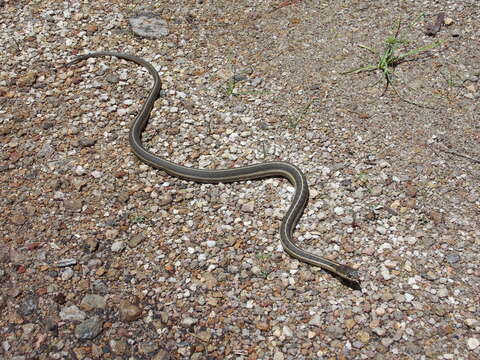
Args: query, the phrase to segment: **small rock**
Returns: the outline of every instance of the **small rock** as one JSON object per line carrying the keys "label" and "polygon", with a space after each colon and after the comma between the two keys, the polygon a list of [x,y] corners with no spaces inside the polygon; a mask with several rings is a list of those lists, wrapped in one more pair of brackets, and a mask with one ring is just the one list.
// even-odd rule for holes
{"label": "small rock", "polygon": [[379,336],[384,336],[386,334],[386,330],[384,328],[376,327],[377,328],[373,328],[372,331]]}
{"label": "small rock", "polygon": [[211,336],[211,332],[206,330],[202,331],[200,331],[197,335],[198,338],[205,342],[208,342],[210,340]]}
{"label": "small rock", "polygon": [[368,332],[364,331],[359,331],[356,336],[356,338],[364,344],[367,344],[369,342],[370,338],[370,336]]}
{"label": "small rock", "polygon": [[321,316],[318,314],[317,314],[313,316],[309,322],[309,325],[320,326],[321,326],[322,322]]}
{"label": "small rock", "polygon": [[109,291],[108,287],[107,286],[103,281],[99,280],[93,280],[91,283],[91,288],[93,292],[104,295],[108,293]]}
{"label": "small rock", "polygon": [[181,322],[182,325],[186,327],[189,327],[198,322],[197,321],[197,320],[191,317],[187,316],[188,317],[183,318]]}
{"label": "small rock", "polygon": [[332,325],[327,327],[326,331],[329,336],[333,338],[340,339],[342,338],[344,334],[344,330],[341,327]]}
{"label": "small rock", "polygon": [[245,212],[253,213],[254,209],[254,201],[250,201],[242,205],[242,211]]}
{"label": "small rock", "polygon": [[127,348],[127,344],[125,340],[126,339],[111,339],[109,342],[110,348],[114,354],[123,355],[125,352]]}
{"label": "small rock", "polygon": [[146,236],[142,233],[138,234],[137,234],[131,238],[128,242],[128,244],[130,248],[134,248],[140,244],[140,243],[144,241],[145,237]]}
{"label": "small rock", "polygon": [[111,240],[113,240],[118,236],[119,232],[118,230],[114,229],[110,229],[106,231],[105,234],[106,239]]}
{"label": "small rock", "polygon": [[94,146],[97,140],[94,138],[81,137],[79,141],[79,145],[83,147],[89,147]]}
{"label": "small rock", "polygon": [[73,258],[69,258],[67,259],[63,259],[59,260],[56,264],[56,266],[61,268],[66,267],[72,266],[77,264],[77,260]]}
{"label": "small rock", "polygon": [[86,314],[82,311],[77,307],[77,306],[73,305],[71,306],[62,308],[59,315],[62,320],[67,321],[82,321],[86,318]]}
{"label": "small rock", "polygon": [[102,331],[103,327],[103,321],[97,316],[92,318],[84,321],[78,325],[75,329],[75,335],[78,339],[83,340],[89,340],[93,339],[99,335]]}
{"label": "small rock", "polygon": [[117,75],[113,74],[110,74],[106,76],[106,81],[112,84],[117,84],[119,81],[119,77]]}
{"label": "small rock", "polygon": [[94,238],[88,238],[85,242],[85,244],[87,248],[87,250],[91,253],[95,252],[98,248],[99,244],[98,240]]}
{"label": "small rock", "polygon": [[266,331],[270,328],[268,324],[269,323],[264,322],[260,322],[256,324],[256,328],[262,331]]}
{"label": "small rock", "polygon": [[382,226],[378,226],[376,229],[379,234],[384,235],[387,233],[387,229],[386,228]]}
{"label": "small rock", "polygon": [[167,23],[157,15],[153,13],[143,13],[129,18],[129,22],[133,32],[138,36],[146,38],[159,39],[169,34],[169,31],[167,27]]}
{"label": "small rock", "polygon": [[451,18],[447,17],[444,20],[444,24],[447,26],[449,26],[453,24],[454,22],[455,21]]}
{"label": "small rock", "polygon": [[25,298],[25,299],[20,305],[18,311],[20,315],[25,316],[31,315],[31,314],[35,312],[38,306],[38,300],[36,296],[32,295]]}
{"label": "small rock", "polygon": [[61,275],[61,279],[64,281],[70,280],[73,276],[74,272],[71,268],[66,268],[62,273]]}
{"label": "small rock", "polygon": [[111,251],[116,252],[120,252],[124,250],[126,246],[126,244],[122,241],[115,241],[111,246]]}
{"label": "small rock", "polygon": [[33,71],[31,71],[24,75],[19,78],[16,82],[17,86],[22,87],[28,87],[32,86],[35,82],[37,78],[37,73]]}
{"label": "small rock", "polygon": [[97,179],[103,176],[103,173],[100,171],[96,170],[91,173],[92,177],[96,178]]}
{"label": "small rock", "polygon": [[16,214],[11,217],[11,222],[16,225],[23,225],[26,221],[27,220],[26,217],[21,214]]}
{"label": "small rock", "polygon": [[141,354],[146,355],[150,354],[154,352],[158,349],[158,347],[155,343],[151,342],[143,342],[138,345],[138,349]]}
{"label": "small rock", "polygon": [[158,203],[160,206],[164,206],[170,204],[173,200],[173,199],[170,193],[166,193],[161,195],[158,197]]}
{"label": "small rock", "polygon": [[479,348],[480,343],[479,339],[475,338],[472,337],[467,340],[467,345],[470,351],[471,350],[475,350],[478,346]]}
{"label": "small rock", "polygon": [[152,359],[153,360],[169,360],[171,359],[170,355],[167,351],[163,350],[160,350]]}
{"label": "small rock", "polygon": [[121,320],[125,322],[129,322],[134,321],[140,318],[142,314],[142,311],[139,306],[138,306],[127,301],[122,301],[120,304],[119,313],[120,311],[120,316]]}
{"label": "small rock", "polygon": [[94,33],[98,30],[98,26],[95,24],[89,24],[85,27],[85,31],[89,34],[90,34],[90,35]]}
{"label": "small rock", "polygon": [[345,327],[349,330],[350,330],[356,325],[356,321],[354,319],[350,318],[345,320]]}
{"label": "small rock", "polygon": [[105,309],[106,307],[106,302],[105,298],[99,295],[91,294],[87,294],[89,295],[85,295],[80,304],[81,308],[87,311],[90,311],[94,309]]}
{"label": "small rock", "polygon": [[63,202],[65,209],[74,212],[79,212],[82,210],[83,204],[81,200],[77,200],[76,199],[72,200],[67,200]]}
{"label": "small rock", "polygon": [[43,157],[47,158],[51,156],[54,152],[55,151],[53,147],[49,144],[45,143],[38,152],[37,155],[39,157]]}
{"label": "small rock", "polygon": [[460,259],[459,255],[455,253],[451,253],[446,256],[446,261],[450,264],[452,265],[458,263]]}
{"label": "small rock", "polygon": [[251,85],[254,87],[256,87],[262,83],[263,79],[261,78],[257,78],[259,77],[255,78],[251,81]]}
{"label": "small rock", "polygon": [[438,296],[442,298],[447,297],[448,295],[448,289],[446,288],[440,288],[438,291]]}
{"label": "small rock", "polygon": [[284,356],[283,353],[282,353],[278,351],[277,351],[274,353],[273,360],[284,360]]}
{"label": "small rock", "polygon": [[288,337],[289,337],[293,336],[293,332],[291,330],[288,326],[283,326],[282,332],[283,336]]}
{"label": "small rock", "polygon": [[237,105],[233,108],[233,112],[238,113],[244,113],[247,107],[245,107],[247,106],[243,104],[239,104]]}

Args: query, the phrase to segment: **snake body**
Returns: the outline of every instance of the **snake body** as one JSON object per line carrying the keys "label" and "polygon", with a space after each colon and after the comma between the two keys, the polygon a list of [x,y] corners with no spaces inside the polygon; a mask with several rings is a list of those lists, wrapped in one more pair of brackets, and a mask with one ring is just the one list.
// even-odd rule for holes
{"label": "snake body", "polygon": [[346,280],[357,283],[359,279],[357,271],[350,267],[308,252],[298,247],[293,241],[293,232],[308,200],[309,192],[306,177],[298,167],[290,163],[281,161],[266,162],[242,167],[213,170],[214,169],[200,169],[182,166],[157,156],[147,150],[142,144],[141,135],[147,124],[153,106],[160,93],[161,87],[161,82],[157,71],[150,63],[139,57],[132,55],[107,51],[101,51],[78,56],[63,66],[68,66],[89,58],[111,56],[130,61],[146,68],[154,80],[153,86],[140,111],[132,123],[129,134],[129,143],[134,154],[143,162],[154,168],[162,170],[173,176],[187,180],[205,183],[224,183],[258,179],[269,177],[285,177],[295,188],[295,193],[292,202],[281,223],[280,232],[280,237],[284,250],[293,257],[303,262],[326,269]]}

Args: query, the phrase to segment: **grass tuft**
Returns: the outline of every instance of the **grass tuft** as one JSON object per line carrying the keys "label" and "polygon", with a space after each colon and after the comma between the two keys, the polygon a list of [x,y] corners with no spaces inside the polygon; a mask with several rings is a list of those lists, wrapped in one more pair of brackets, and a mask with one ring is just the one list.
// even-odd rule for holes
{"label": "grass tuft", "polygon": [[[407,61],[412,61],[410,58],[441,45],[443,41],[438,41],[409,51],[398,55],[398,51],[408,43],[408,41],[400,37],[401,22],[399,20],[395,34],[386,38],[384,42],[384,51],[380,52],[368,46],[360,44],[358,46],[374,54],[379,54],[379,61],[375,64],[371,64],[352,69],[341,74],[353,74],[363,72],[380,70],[386,81],[385,88],[381,96],[383,96],[390,85],[394,91],[401,100],[414,105],[424,107],[429,107],[406,99],[402,97],[392,83],[394,70],[400,64]],[[409,26],[411,28],[413,24],[417,22],[421,15]]]}

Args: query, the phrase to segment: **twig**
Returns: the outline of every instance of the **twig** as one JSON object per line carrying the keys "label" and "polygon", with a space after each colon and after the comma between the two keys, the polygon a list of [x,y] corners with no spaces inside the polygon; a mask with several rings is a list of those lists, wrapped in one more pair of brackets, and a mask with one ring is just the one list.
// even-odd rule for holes
{"label": "twig", "polygon": [[449,150],[441,148],[439,148],[439,150],[445,153],[453,155],[467,159],[476,163],[480,164],[480,160],[473,158],[467,155],[461,154],[454,151]]}
{"label": "twig", "polygon": [[286,0],[288,1],[284,1],[277,6],[270,10],[270,14],[271,13],[275,11],[284,7],[300,3],[303,0]]}

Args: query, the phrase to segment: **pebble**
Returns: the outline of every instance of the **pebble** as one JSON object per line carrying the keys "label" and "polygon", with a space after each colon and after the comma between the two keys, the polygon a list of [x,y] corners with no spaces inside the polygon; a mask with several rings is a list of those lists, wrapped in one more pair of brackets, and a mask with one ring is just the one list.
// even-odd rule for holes
{"label": "pebble", "polygon": [[35,82],[37,78],[37,73],[33,71],[31,71],[29,72],[17,79],[16,84],[20,87],[31,87]]}
{"label": "pebble", "polygon": [[81,311],[77,306],[73,305],[72,306],[64,307],[61,310],[59,314],[60,318],[65,321],[83,321],[86,317],[86,316],[85,312]]}
{"label": "pebble", "polygon": [[170,360],[171,358],[170,354],[165,350],[160,350],[158,353],[153,356],[152,360]]}
{"label": "pebble", "polygon": [[359,331],[356,336],[356,338],[364,344],[368,343],[370,339],[370,336],[368,332],[364,331]]}
{"label": "pebble", "polygon": [[119,232],[117,229],[110,229],[105,232],[105,236],[107,240],[113,240],[118,236]]}
{"label": "pebble", "polygon": [[247,108],[246,105],[243,104],[239,104],[237,105],[233,108],[233,112],[238,113],[243,113],[245,112]]}
{"label": "pebble", "polygon": [[274,353],[273,360],[284,360],[285,358],[283,354],[284,353],[282,353],[278,351],[277,351]]}
{"label": "pebble", "polygon": [[326,331],[329,336],[335,339],[340,339],[342,338],[344,334],[344,330],[340,327],[335,325],[331,325],[327,327]]}
{"label": "pebble", "polygon": [[312,325],[317,326],[321,326],[323,322],[321,316],[318,314],[316,314],[310,319],[309,324]]}
{"label": "pebble", "polygon": [[119,309],[120,317],[122,321],[127,322],[131,322],[136,320],[140,318],[142,314],[142,311],[140,307],[127,301],[122,301],[120,304]]}
{"label": "pebble", "polygon": [[293,336],[293,332],[291,330],[288,326],[283,326],[282,332],[283,336],[287,337],[291,337]]}
{"label": "pebble", "polygon": [[74,271],[70,268],[66,268],[66,269],[62,271],[61,275],[61,279],[64,281],[70,280],[73,276],[74,275]]}
{"label": "pebble", "polygon": [[378,226],[376,229],[376,230],[379,234],[384,235],[387,233],[387,229],[386,228],[382,226]]}
{"label": "pebble", "polygon": [[77,264],[77,260],[73,258],[69,258],[67,259],[63,259],[59,260],[56,264],[56,266],[61,268],[66,267],[72,266]]}
{"label": "pebble", "polygon": [[242,205],[242,211],[245,212],[253,213],[254,211],[255,205],[253,200]]}
{"label": "pebble", "polygon": [[93,294],[88,294],[86,295],[85,295],[80,304],[81,308],[87,311],[90,311],[94,309],[105,309],[106,307],[106,301],[104,297],[99,295]]}
{"label": "pebble", "polygon": [[96,178],[97,179],[102,177],[103,175],[104,174],[100,171],[94,170],[96,171],[94,171],[91,173],[92,177]]}
{"label": "pebble", "polygon": [[168,35],[169,31],[167,27],[167,23],[157,15],[149,12],[145,12],[140,14],[133,16],[128,19],[133,32],[137,35],[141,37],[155,39],[160,39]]}
{"label": "pebble", "polygon": [[127,348],[127,343],[125,339],[110,339],[109,344],[110,348],[113,353],[118,355],[122,355],[126,352]]}
{"label": "pebble", "polygon": [[454,253],[451,253],[446,256],[446,261],[450,264],[455,264],[460,261],[460,256],[458,254]]}
{"label": "pebble", "polygon": [[102,332],[103,328],[103,321],[97,316],[95,316],[90,319],[84,321],[75,327],[75,335],[78,339],[83,340],[91,340],[98,336]]}
{"label": "pebble", "polygon": [[480,344],[480,342],[478,338],[472,338],[474,337],[467,339],[467,345],[469,349],[470,350],[474,350],[478,348]]}
{"label": "pebble", "polygon": [[141,233],[133,236],[128,242],[128,244],[130,248],[134,248],[138,246],[140,243],[144,241],[146,237],[145,236],[143,233]]}
{"label": "pebble", "polygon": [[122,241],[115,241],[111,246],[111,251],[116,252],[120,252],[124,250],[126,246],[126,244]]}
{"label": "pebble", "polygon": [[28,316],[32,314],[37,310],[38,304],[38,300],[36,296],[32,295],[31,295],[27,297],[26,297],[20,305],[18,309],[18,312],[23,316]]}
{"label": "pebble", "polygon": [[161,206],[165,206],[171,203],[172,203],[173,199],[170,193],[164,193],[159,196],[157,200],[159,205]]}
{"label": "pebble", "polygon": [[197,323],[197,320],[191,317],[187,316],[182,319],[181,324],[186,327],[189,327],[194,324]]}

